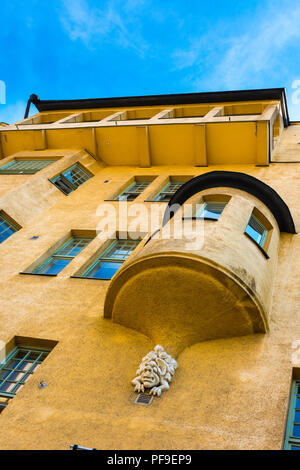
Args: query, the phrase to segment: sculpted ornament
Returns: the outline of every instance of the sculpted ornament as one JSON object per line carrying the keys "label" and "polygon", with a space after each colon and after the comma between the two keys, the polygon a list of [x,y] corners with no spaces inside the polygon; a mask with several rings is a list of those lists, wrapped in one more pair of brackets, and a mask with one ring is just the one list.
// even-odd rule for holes
{"label": "sculpted ornament", "polygon": [[154,350],[149,352],[143,359],[136,373],[137,375],[132,381],[132,383],[135,387],[135,392],[143,392],[147,389],[150,389],[150,394],[160,396],[163,390],[169,390],[169,385],[172,380],[174,374],[177,367],[177,361],[167,354],[161,345],[156,345]]}

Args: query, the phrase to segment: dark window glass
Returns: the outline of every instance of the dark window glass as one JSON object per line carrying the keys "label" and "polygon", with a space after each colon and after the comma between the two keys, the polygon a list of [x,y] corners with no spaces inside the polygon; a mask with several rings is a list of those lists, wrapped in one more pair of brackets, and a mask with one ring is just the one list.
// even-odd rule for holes
{"label": "dark window glass", "polygon": [[285,445],[285,449],[296,450],[300,450],[300,394],[298,393],[300,390],[300,380],[294,380],[292,385],[292,389],[290,399],[290,404],[286,432]]}
{"label": "dark window glass", "polygon": [[106,279],[111,279],[118,270],[122,265],[123,263],[130,255],[139,243],[139,240],[117,240],[112,242],[108,248],[92,263],[82,275],[81,277],[89,278]]}
{"label": "dark window glass", "polygon": [[114,199],[118,200],[123,200],[132,201],[142,193],[151,183],[151,181],[136,181],[133,183]]}
{"label": "dark window glass", "polygon": [[16,347],[7,357],[0,367],[0,411],[7,405],[7,401],[3,400],[3,398],[13,398],[17,392],[21,389],[33,373],[40,365],[50,352],[49,350],[42,350],[24,347]]}
{"label": "dark window glass", "polygon": [[252,214],[246,228],[245,233],[247,233],[256,243],[262,247],[263,247],[267,237],[268,231],[264,225]]}
{"label": "dark window glass", "polygon": [[225,207],[227,203],[225,202],[219,202],[209,201],[203,203],[198,211],[197,210],[196,217],[199,218],[218,220]]}
{"label": "dark window glass", "polygon": [[66,170],[54,178],[53,177],[50,181],[58,187],[64,194],[68,195],[92,177],[89,173],[82,168],[79,164],[75,164],[70,168]]}
{"label": "dark window glass", "polygon": [[30,160],[15,159],[0,168],[0,174],[33,174],[41,170],[47,166],[57,161],[53,159],[46,160],[42,159],[40,160],[36,159]]}
{"label": "dark window glass", "polygon": [[58,250],[39,266],[33,271],[33,274],[56,275],[60,272],[71,262],[74,257],[78,254],[91,242],[92,238],[72,237],[68,241],[63,244]]}
{"label": "dark window glass", "polygon": [[175,193],[184,183],[183,181],[170,181],[163,190],[161,190],[159,194],[154,198],[155,201],[168,202],[169,202],[172,197]]}
{"label": "dark window glass", "polygon": [[11,222],[1,213],[0,214],[0,243],[7,239],[8,238],[12,235],[19,230],[15,225]]}

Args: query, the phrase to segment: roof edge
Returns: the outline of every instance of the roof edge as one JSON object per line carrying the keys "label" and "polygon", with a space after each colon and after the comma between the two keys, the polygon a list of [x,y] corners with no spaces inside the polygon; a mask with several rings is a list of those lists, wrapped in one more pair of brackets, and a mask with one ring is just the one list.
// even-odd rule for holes
{"label": "roof edge", "polygon": [[36,95],[31,95],[29,99],[35,106],[39,112],[47,111],[85,109],[107,108],[112,107],[121,107],[163,105],[194,104],[221,102],[247,101],[280,99],[281,103],[286,127],[289,123],[289,118],[285,88],[270,88],[266,89],[240,90],[227,91],[194,93],[172,94],[120,97],[89,99],[55,100],[42,100]]}

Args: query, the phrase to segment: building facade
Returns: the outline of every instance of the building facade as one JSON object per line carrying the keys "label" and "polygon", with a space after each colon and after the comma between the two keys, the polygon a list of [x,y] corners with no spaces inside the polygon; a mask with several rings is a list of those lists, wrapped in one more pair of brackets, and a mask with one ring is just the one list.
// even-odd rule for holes
{"label": "building facade", "polygon": [[[300,221],[299,193],[300,124],[289,120],[284,88],[276,89],[66,101],[45,101],[31,95],[23,122],[0,126],[0,418],[1,426],[0,449],[67,449],[74,444],[100,449],[300,449],[300,324],[298,287],[300,247],[297,231]],[[150,367],[155,345],[161,345],[177,364],[164,372],[166,387],[152,396],[135,389],[132,383],[141,362]],[[39,112],[28,118],[29,107],[34,104]]]}

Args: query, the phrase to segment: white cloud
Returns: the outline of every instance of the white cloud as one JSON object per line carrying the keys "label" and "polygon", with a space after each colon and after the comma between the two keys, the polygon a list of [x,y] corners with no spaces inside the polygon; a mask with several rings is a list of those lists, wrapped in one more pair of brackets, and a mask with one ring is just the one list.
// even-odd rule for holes
{"label": "white cloud", "polygon": [[[269,7],[260,10],[260,14],[250,17],[245,28],[245,33],[238,35],[222,33],[218,35],[218,29],[214,24],[214,29],[201,38],[194,38],[191,42],[189,48],[175,51],[173,55],[175,66],[178,70],[191,67],[195,68],[189,71],[189,80],[193,81],[194,88],[205,87],[212,89],[237,89],[243,87],[248,88],[248,84],[254,76],[267,72],[271,75],[276,67],[280,67],[280,57],[286,47],[300,37],[300,5],[294,2],[282,0],[281,4],[271,2]],[[207,50],[212,42],[213,48]]]}
{"label": "white cloud", "polygon": [[26,102],[22,101],[19,101],[15,103],[10,105],[0,105],[0,122],[4,122],[8,124],[11,124],[23,119],[26,108]]}
{"label": "white cloud", "polygon": [[246,82],[249,78],[249,74],[256,74],[266,70],[276,62],[278,56],[286,46],[296,39],[300,37],[300,6],[298,4],[291,10],[284,8],[275,15],[268,15],[261,21],[257,28],[253,24],[250,32],[241,37],[233,39],[233,43],[220,63],[216,71],[218,76],[223,76],[224,85],[234,88]]}
{"label": "white cloud", "polygon": [[148,45],[142,37],[139,32],[138,16],[141,8],[144,4],[144,0],[111,0],[107,2],[100,8],[91,7],[87,0],[64,0],[63,4],[65,8],[61,18],[62,23],[71,40],[82,40],[86,46],[92,48],[96,45],[98,46],[101,41],[116,43],[122,47],[134,49],[139,55],[143,55]]}

